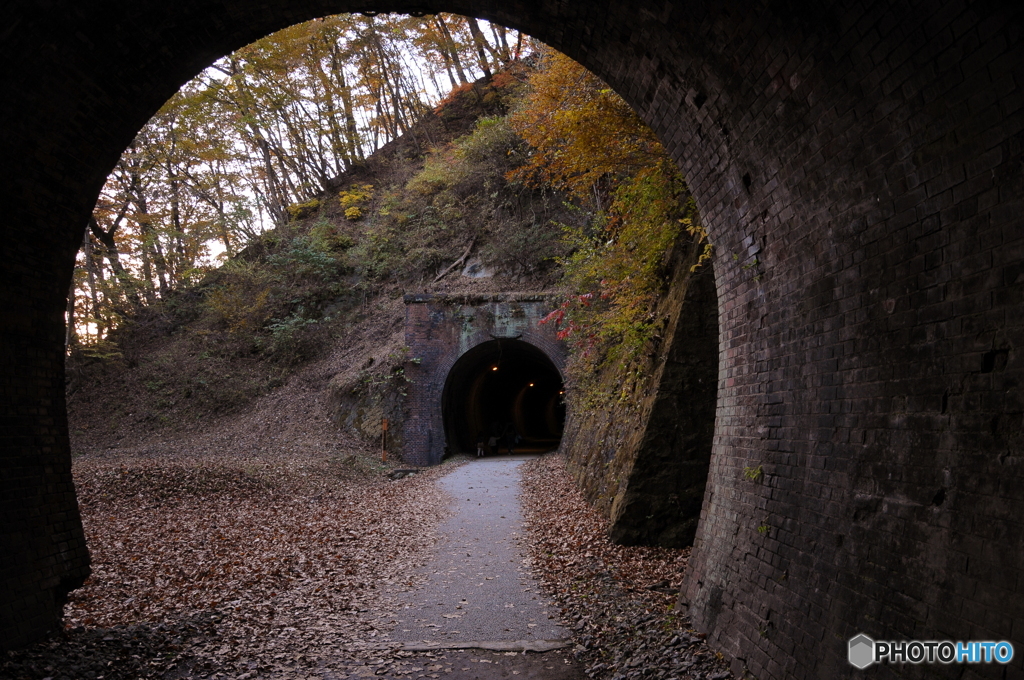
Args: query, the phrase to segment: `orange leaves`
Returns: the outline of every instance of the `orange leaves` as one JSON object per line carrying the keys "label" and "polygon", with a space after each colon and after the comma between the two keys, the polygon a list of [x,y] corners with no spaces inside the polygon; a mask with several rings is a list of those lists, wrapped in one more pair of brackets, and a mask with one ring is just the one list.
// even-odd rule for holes
{"label": "orange leaves", "polygon": [[574,352],[568,369],[574,406],[583,410],[606,407],[608,399],[631,400],[649,367],[644,357],[651,353],[659,297],[665,284],[667,259],[682,230],[681,224],[697,224],[696,212],[681,176],[652,131],[606,84],[562,54],[547,52],[538,71],[530,79],[531,93],[510,118],[514,129],[534,148],[525,162],[510,175],[527,183],[549,183],[572,194],[585,224],[564,227],[563,240],[571,253],[560,261],[569,298],[552,320],[559,325],[559,337],[568,340]]}
{"label": "orange leaves", "polygon": [[444,97],[443,97],[433,109],[434,113],[440,114],[445,107],[453,102],[461,95],[472,90],[475,85],[472,83],[464,83],[454,88]]}
{"label": "orange leaves", "polygon": [[513,177],[526,181],[549,183],[582,197],[588,195],[607,177],[620,178],[633,173],[664,155],[663,149],[655,136],[621,98],[590,72],[564,55],[551,51],[544,54],[542,66],[530,79],[531,93],[524,105],[514,113],[511,120],[513,127],[535,150],[525,165],[514,172]]}

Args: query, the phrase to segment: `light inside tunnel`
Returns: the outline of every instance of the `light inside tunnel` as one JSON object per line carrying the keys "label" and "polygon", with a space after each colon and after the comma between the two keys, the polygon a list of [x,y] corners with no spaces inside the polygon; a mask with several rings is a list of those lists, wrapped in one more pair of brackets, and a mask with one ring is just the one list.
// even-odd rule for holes
{"label": "light inside tunnel", "polygon": [[465,353],[449,371],[442,395],[442,408],[446,437],[450,453],[472,453],[476,451],[478,438],[483,438],[486,453],[497,453],[485,444],[493,437],[498,437],[500,453],[506,453],[510,438],[519,436],[516,452],[538,452],[556,449],[560,442],[565,417],[564,392],[561,376],[555,366],[542,350],[522,340],[498,339],[481,344]]}

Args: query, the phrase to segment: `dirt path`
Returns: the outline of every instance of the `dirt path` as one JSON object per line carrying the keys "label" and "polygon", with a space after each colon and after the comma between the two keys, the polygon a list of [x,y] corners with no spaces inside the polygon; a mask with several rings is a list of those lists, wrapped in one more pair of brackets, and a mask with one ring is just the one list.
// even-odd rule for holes
{"label": "dirt path", "polygon": [[436,483],[453,499],[453,515],[436,530],[439,538],[432,560],[418,571],[428,578],[421,587],[403,596],[391,640],[447,645],[472,641],[514,643],[514,649],[540,645],[536,650],[568,644],[569,633],[558,623],[536,581],[523,564],[527,556],[520,544],[524,531],[519,499],[519,466],[526,457],[483,458],[457,468]]}
{"label": "dirt path", "polygon": [[372,677],[393,680],[405,679],[454,680],[586,680],[587,676],[579,665],[569,655],[554,651],[543,653],[497,652],[472,649],[468,650],[450,650],[426,654],[413,654],[397,659],[389,658],[351,670],[349,675],[325,675],[323,680],[353,680]]}
{"label": "dirt path", "polygon": [[393,630],[386,637],[404,651],[356,669],[348,677],[484,679],[579,680],[586,677],[580,665],[568,654],[570,632],[560,625],[550,602],[540,591],[540,584],[526,568],[527,555],[519,495],[520,466],[527,456],[482,459],[459,467],[436,482],[452,499],[452,516],[437,529],[438,541],[431,559],[416,572],[425,578],[421,586],[401,596]]}

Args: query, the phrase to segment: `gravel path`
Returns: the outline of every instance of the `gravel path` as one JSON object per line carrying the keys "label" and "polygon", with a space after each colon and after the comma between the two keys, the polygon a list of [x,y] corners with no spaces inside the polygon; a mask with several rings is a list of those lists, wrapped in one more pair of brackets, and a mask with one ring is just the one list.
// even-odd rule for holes
{"label": "gravel path", "polygon": [[439,539],[432,559],[418,571],[428,579],[421,588],[403,595],[390,640],[442,644],[477,642],[533,642],[569,639],[570,633],[557,623],[556,613],[525,565],[527,554],[520,541],[525,540],[519,494],[520,464],[531,456],[483,458],[459,467],[437,482],[453,499],[453,516],[438,528]]}

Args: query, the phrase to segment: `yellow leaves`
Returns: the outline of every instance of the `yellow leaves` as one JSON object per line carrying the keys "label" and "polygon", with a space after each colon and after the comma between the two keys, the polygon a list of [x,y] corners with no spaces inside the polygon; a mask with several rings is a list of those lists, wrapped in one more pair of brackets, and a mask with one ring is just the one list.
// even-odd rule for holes
{"label": "yellow leaves", "polygon": [[706,229],[700,224],[689,218],[679,220],[688,234],[694,237],[694,243],[698,246],[703,243],[703,248],[696,263],[690,267],[690,273],[694,272],[702,266],[706,262],[710,261],[713,253],[713,245],[709,242],[707,242],[708,236]]}
{"label": "yellow leaves", "polygon": [[363,184],[361,185],[354,185],[347,190],[339,191],[339,201],[347,220],[352,221],[357,221],[363,218],[363,210],[358,204],[370,200],[373,195],[373,185],[369,184]]}
{"label": "yellow leaves", "polygon": [[[706,239],[682,178],[654,134],[614,91],[588,71],[563,55],[549,51],[537,73],[530,78],[531,92],[525,103],[511,115],[512,126],[533,148],[525,164],[510,174],[510,178],[533,184],[547,183],[570,193],[593,216],[588,223],[566,228],[564,238],[572,253],[561,261],[569,299],[562,308],[563,324],[558,335],[568,339],[574,351],[569,369],[579,388],[574,393],[579,405],[599,406],[597,399],[615,398],[597,378],[606,370],[616,374],[620,398],[627,401],[644,374],[644,356],[655,333],[654,313],[664,282],[666,259],[684,227],[699,243]],[[710,258],[709,244],[698,263]]]}
{"label": "yellow leaves", "polygon": [[287,207],[287,212],[292,220],[302,219],[310,216],[319,210],[321,204],[319,199],[315,198],[307,202],[292,204]]}
{"label": "yellow leaves", "polygon": [[[642,169],[620,183],[611,193],[612,200],[602,222],[589,233],[579,227],[566,235],[576,250],[563,263],[566,281],[572,291],[590,293],[587,304],[571,304],[567,309],[570,327],[577,329],[568,336],[576,351],[570,372],[581,376],[579,395],[586,402],[591,391],[609,397],[611,393],[594,380],[604,367],[635,376],[634,365],[646,349],[654,331],[653,314],[664,282],[663,273],[665,258],[681,232],[681,224],[676,216],[686,208],[684,186],[670,164],[663,163]],[[622,377],[620,398],[629,399],[635,380]]]}
{"label": "yellow leaves", "polygon": [[363,184],[361,185],[354,185],[348,189],[339,192],[339,200],[342,208],[347,208],[368,200],[373,196],[373,184]]}

